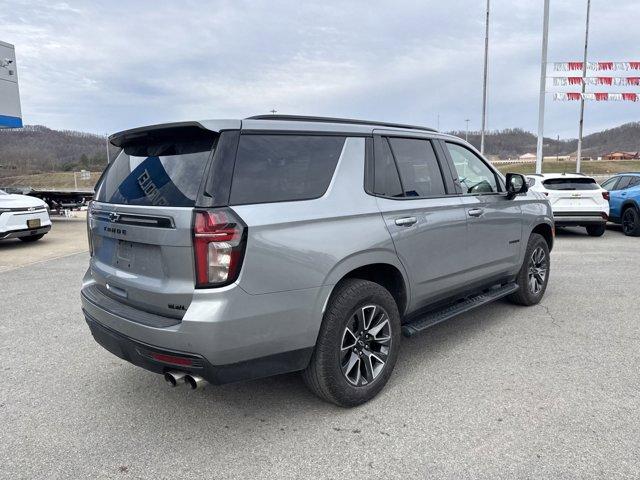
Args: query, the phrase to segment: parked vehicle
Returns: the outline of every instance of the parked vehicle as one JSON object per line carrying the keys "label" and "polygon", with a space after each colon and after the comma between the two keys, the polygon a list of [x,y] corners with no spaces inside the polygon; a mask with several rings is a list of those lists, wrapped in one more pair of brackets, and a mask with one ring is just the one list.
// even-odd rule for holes
{"label": "parked vehicle", "polygon": [[15,194],[8,194],[4,190],[0,190],[0,240],[16,238],[24,242],[33,242],[42,238],[51,228],[51,223],[47,207],[44,201],[30,196]]}
{"label": "parked vehicle", "polygon": [[603,182],[602,187],[608,191],[609,195],[609,200],[610,212],[609,221],[622,225],[623,233],[629,236],[640,236],[640,172],[631,172],[627,173],[620,173]]}
{"label": "parked vehicle", "polygon": [[527,176],[530,190],[543,193],[549,199],[552,209],[556,226],[580,226],[586,228],[588,235],[598,237],[605,233],[609,213],[608,192],[604,189],[592,178],[581,174],[566,173],[558,174],[549,173],[545,174],[532,174]]}
{"label": "parked vehicle", "polygon": [[100,179],[88,216],[91,256],[81,293],[84,314],[95,339],[113,354],[161,375],[172,385],[187,383],[194,389],[206,382],[219,384],[301,370],[308,386],[320,397],[345,407],[371,400],[383,387],[394,369],[402,334],[411,336],[432,325],[504,296],[521,305],[538,304],[547,287],[554,234],[552,210],[541,194],[529,193],[523,175],[509,174],[506,179],[467,142],[423,127],[351,120],[269,115],[234,121],[206,121],[158,125],[121,132],[110,137],[111,144],[122,149]]}

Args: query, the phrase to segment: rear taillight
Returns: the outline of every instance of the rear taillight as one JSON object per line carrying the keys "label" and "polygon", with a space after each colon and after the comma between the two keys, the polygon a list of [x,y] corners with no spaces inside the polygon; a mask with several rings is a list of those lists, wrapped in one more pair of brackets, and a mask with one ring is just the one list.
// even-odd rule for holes
{"label": "rear taillight", "polygon": [[233,282],[237,279],[242,263],[246,242],[247,228],[241,220],[230,209],[194,211],[193,237],[196,277],[196,288],[219,287]]}
{"label": "rear taillight", "polygon": [[602,196],[605,200],[609,201],[610,197],[610,195],[608,191],[604,191],[602,192]]}

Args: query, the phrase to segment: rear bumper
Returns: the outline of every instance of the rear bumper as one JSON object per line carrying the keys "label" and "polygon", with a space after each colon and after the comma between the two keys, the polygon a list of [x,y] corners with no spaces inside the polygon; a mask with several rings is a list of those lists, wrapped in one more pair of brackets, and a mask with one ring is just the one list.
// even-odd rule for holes
{"label": "rear bumper", "polygon": [[0,232],[0,240],[14,238],[33,236],[46,234],[51,229],[51,225],[48,225],[33,229],[24,229]]}
{"label": "rear bumper", "polygon": [[[167,371],[182,371],[203,377],[211,384],[223,384],[269,376],[305,368],[309,361],[313,348],[300,349],[227,365],[214,366],[203,357],[199,355],[186,352],[163,349],[134,340],[102,325],[85,313],[85,319],[96,342],[111,353],[128,362],[152,372],[161,374]],[[191,366],[177,365],[153,359],[153,353],[182,357],[191,361]]]}
{"label": "rear bumper", "polygon": [[[320,326],[324,304],[331,290],[330,286],[251,296],[237,285],[208,290],[195,290],[193,299],[182,319],[169,319],[145,312],[119,302],[117,307],[90,294],[95,283],[88,272],[81,295],[82,309],[97,341],[118,356],[152,371],[160,372],[167,369],[188,370],[180,367],[174,368],[139,356],[136,350],[126,346],[130,342],[165,352],[175,352],[203,359],[203,372],[199,374],[214,384],[266,376],[304,369],[308,363]],[[117,348],[113,350],[106,345],[114,344],[99,339],[115,337],[123,353]],[[220,377],[222,370],[231,372]],[[111,333],[106,335],[99,327]]]}
{"label": "rear bumper", "polygon": [[558,226],[575,226],[598,225],[605,225],[608,219],[608,215],[607,212],[554,212],[554,223]]}

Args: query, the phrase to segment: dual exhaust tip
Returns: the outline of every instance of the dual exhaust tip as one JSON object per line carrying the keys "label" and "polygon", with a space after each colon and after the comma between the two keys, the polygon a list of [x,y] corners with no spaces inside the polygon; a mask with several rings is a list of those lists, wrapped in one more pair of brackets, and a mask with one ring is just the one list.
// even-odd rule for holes
{"label": "dual exhaust tip", "polygon": [[164,375],[164,379],[171,387],[175,387],[182,383],[186,384],[193,390],[201,388],[208,383],[204,378],[197,375],[188,374],[188,373],[177,371],[167,371]]}

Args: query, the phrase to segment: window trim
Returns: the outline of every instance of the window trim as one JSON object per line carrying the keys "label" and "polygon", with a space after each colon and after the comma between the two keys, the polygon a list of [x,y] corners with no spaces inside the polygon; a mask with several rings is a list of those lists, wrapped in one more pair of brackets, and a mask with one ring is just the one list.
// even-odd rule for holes
{"label": "window trim", "polygon": [[[442,153],[439,151],[437,143],[438,139],[432,137],[420,135],[412,135],[402,132],[402,134],[394,135],[389,135],[378,133],[373,134],[374,143],[381,142],[387,142],[388,147],[392,157],[403,193],[403,197],[396,197],[380,194],[375,191],[375,153],[377,149],[374,147],[371,157],[366,159],[371,162],[371,167],[365,166],[365,170],[371,168],[372,173],[372,177],[369,190],[365,189],[366,193],[372,196],[385,199],[402,201],[411,200],[418,200],[446,198],[456,195],[456,191],[452,191],[453,184],[445,174],[444,170]],[[410,197],[405,195],[404,185],[402,179],[395,154],[389,140],[390,137],[394,138],[418,140],[429,142],[433,149],[439,171],[441,175],[445,192],[444,194],[425,196],[414,196]]]}
{"label": "window trim", "polygon": [[[458,196],[463,197],[497,196],[507,196],[506,188],[502,185],[506,185],[500,172],[491,165],[481,154],[471,147],[460,141],[445,139],[442,140],[443,145],[442,147],[449,162],[458,192]],[[473,154],[493,173],[498,191],[497,192],[463,193],[457,170],[447,146],[448,143],[460,146]]]}

